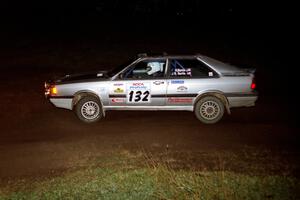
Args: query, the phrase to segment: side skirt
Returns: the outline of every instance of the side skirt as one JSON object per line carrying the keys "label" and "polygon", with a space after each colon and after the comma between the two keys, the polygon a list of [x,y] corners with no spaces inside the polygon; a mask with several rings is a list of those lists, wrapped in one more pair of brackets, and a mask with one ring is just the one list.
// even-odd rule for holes
{"label": "side skirt", "polygon": [[189,111],[193,111],[193,106],[104,106],[104,109],[107,110],[155,110],[176,110]]}

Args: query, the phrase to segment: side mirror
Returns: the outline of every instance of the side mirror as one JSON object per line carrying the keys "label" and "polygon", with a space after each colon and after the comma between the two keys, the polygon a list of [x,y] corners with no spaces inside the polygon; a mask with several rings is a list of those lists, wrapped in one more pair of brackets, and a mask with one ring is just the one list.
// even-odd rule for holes
{"label": "side mirror", "polygon": [[119,74],[119,79],[123,79],[124,77],[123,73]]}

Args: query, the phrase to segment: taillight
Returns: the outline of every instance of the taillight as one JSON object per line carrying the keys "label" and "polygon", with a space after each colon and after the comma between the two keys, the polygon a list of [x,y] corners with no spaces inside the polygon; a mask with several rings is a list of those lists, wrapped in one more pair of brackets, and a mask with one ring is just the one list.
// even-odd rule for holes
{"label": "taillight", "polygon": [[256,84],[255,79],[253,79],[250,87],[251,87],[252,90],[256,89]]}

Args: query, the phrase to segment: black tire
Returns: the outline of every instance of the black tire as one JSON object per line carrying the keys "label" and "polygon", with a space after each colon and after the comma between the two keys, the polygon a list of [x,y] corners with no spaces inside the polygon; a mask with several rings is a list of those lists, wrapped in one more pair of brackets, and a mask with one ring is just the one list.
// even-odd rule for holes
{"label": "black tire", "polygon": [[77,103],[75,108],[75,112],[78,118],[82,121],[86,123],[93,123],[98,121],[103,117],[103,113],[102,109],[101,104],[98,98],[91,96],[86,96],[82,98],[81,98],[78,103]]}
{"label": "black tire", "polygon": [[209,124],[213,124],[218,122],[223,117],[224,111],[224,105],[221,100],[216,97],[212,96],[207,96],[202,98],[196,103],[194,111],[196,116],[202,123]]}

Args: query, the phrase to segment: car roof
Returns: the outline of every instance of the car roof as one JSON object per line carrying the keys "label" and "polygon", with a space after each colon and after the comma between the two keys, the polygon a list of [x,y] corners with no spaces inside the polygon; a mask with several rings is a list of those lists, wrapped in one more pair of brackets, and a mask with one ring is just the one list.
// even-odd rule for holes
{"label": "car roof", "polygon": [[164,55],[160,54],[138,54],[139,59],[140,58],[155,59],[173,58],[195,58],[198,56],[196,55],[172,55],[162,54]]}

